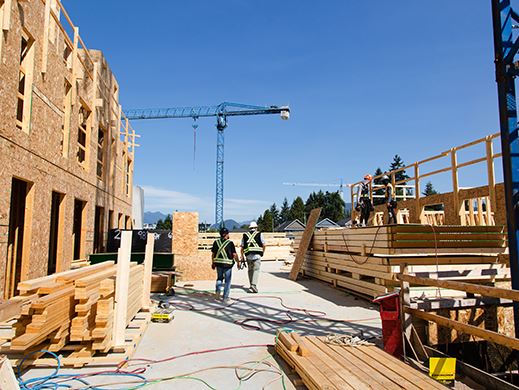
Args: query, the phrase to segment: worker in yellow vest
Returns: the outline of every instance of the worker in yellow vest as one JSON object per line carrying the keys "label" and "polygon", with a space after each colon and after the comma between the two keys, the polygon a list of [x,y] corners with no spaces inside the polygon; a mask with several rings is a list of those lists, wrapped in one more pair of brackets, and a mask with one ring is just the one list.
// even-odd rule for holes
{"label": "worker in yellow vest", "polygon": [[261,262],[261,258],[264,252],[265,244],[261,235],[261,232],[258,231],[258,226],[256,222],[252,221],[249,226],[249,231],[243,234],[241,245],[241,255],[242,261],[247,261],[248,272],[250,287],[248,292],[254,293],[258,293],[257,285],[259,277]]}
{"label": "worker in yellow vest", "polygon": [[229,230],[223,227],[220,231],[220,238],[214,241],[212,248],[212,269],[217,271],[217,276],[215,292],[216,294],[216,299],[221,299],[221,291],[222,285],[224,285],[223,294],[223,302],[228,304],[231,284],[232,269],[235,261],[239,264],[239,261],[234,243],[229,238]]}
{"label": "worker in yellow vest", "polygon": [[397,224],[397,219],[396,212],[397,204],[395,191],[390,179],[387,175],[383,175],[381,179],[382,184],[384,185],[385,194],[384,194],[386,206],[388,211],[388,224]]}

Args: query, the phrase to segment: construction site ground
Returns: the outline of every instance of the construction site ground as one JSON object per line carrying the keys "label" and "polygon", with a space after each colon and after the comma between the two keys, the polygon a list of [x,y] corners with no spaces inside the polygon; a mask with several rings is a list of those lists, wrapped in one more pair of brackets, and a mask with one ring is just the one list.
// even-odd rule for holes
{"label": "construction site ground", "polygon": [[[317,280],[303,279],[294,282],[287,278],[291,267],[279,262],[263,262],[258,294],[250,294],[245,291],[248,286],[247,270],[233,270],[231,303],[227,306],[213,299],[214,281],[178,282],[175,297],[154,294],[154,298],[168,300],[183,310],[175,310],[174,319],[169,323],[150,323],[133,357],[139,359],[161,360],[194,352],[243,345],[260,344],[274,344],[277,328],[286,327],[303,334],[324,335],[332,333],[362,334],[364,338],[381,338],[381,324],[377,306]],[[143,375],[149,380],[178,376],[211,367],[239,365],[243,363],[267,359],[275,365],[281,364],[285,374],[290,374],[290,370],[278,357],[275,361],[270,357],[276,355],[273,348],[265,346],[198,354],[159,363],[150,364],[135,359],[126,369],[131,370],[142,367],[147,369]],[[234,369],[221,368],[195,373],[188,376],[203,380],[215,389],[238,389],[240,385]],[[148,385],[149,389],[208,389],[207,385],[196,379],[175,379]],[[274,373],[259,373],[242,383],[240,388],[259,389],[279,376]],[[349,324],[319,320],[321,313],[294,311],[288,317],[284,305],[291,308],[300,308],[324,312],[328,318],[350,320]],[[88,378],[90,383],[99,385],[125,381],[125,378],[108,377]],[[61,369],[60,373],[84,374],[90,371],[100,371],[97,367],[79,369]],[[260,326],[260,330],[247,329],[237,322],[253,318],[262,318],[263,322],[249,321],[247,325]],[[26,374],[24,378],[46,375],[52,371],[45,369],[33,369]],[[267,389],[283,389],[282,381],[275,381]],[[264,321],[269,320],[285,321],[291,318],[299,321],[284,324]],[[296,389],[290,379],[285,378],[286,389]],[[119,383],[118,388],[127,388],[132,386]]]}

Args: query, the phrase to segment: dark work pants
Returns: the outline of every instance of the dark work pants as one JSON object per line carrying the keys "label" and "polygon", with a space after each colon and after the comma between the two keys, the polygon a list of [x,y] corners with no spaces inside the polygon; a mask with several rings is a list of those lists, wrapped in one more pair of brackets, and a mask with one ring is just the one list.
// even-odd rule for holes
{"label": "dark work pants", "polygon": [[361,225],[365,225],[367,226],[371,211],[371,203],[369,198],[361,198],[361,202],[360,207],[361,205],[360,216],[360,223]]}
{"label": "dark work pants", "polygon": [[388,212],[388,224],[395,224],[397,223],[396,212],[396,204],[395,204],[392,203],[387,206]]}

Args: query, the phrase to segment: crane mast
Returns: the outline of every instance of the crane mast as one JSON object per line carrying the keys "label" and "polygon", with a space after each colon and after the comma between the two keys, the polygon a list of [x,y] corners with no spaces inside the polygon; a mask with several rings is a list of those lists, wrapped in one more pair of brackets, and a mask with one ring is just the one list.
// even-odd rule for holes
{"label": "crane mast", "polygon": [[215,204],[215,221],[217,225],[222,226],[224,220],[223,216],[224,204],[224,131],[227,126],[227,117],[279,114],[283,120],[289,119],[291,109],[287,106],[262,106],[250,105],[238,103],[225,102],[214,106],[200,106],[146,109],[130,109],[124,111],[126,117],[130,120],[169,119],[191,118],[196,121],[200,118],[209,117],[216,117],[217,138],[216,149],[216,181]]}

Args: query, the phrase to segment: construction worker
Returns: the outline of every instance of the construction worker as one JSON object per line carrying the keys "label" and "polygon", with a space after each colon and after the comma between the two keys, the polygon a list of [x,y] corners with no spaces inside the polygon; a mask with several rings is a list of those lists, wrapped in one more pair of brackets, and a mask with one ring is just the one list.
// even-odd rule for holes
{"label": "construction worker", "polygon": [[221,295],[221,290],[222,284],[224,284],[223,299],[223,303],[228,303],[231,284],[232,269],[235,261],[239,264],[239,260],[237,254],[234,243],[229,238],[229,230],[223,227],[220,231],[220,238],[214,241],[212,248],[212,269],[216,269],[217,273],[216,288],[215,287],[216,299],[220,299]]}
{"label": "construction worker", "polygon": [[385,202],[387,207],[388,213],[388,224],[397,224],[396,213],[396,207],[397,205],[395,192],[393,187],[388,176],[384,175],[381,179],[382,184],[384,185],[385,195]]}
{"label": "construction worker", "polygon": [[370,194],[370,185],[373,178],[369,173],[364,176],[364,180],[358,188],[357,197],[357,203],[356,210],[360,212],[360,217],[359,226],[367,226],[371,211],[375,210],[371,201]]}
{"label": "construction worker", "polygon": [[250,287],[248,292],[254,293],[258,293],[257,285],[259,277],[261,261],[265,248],[265,244],[260,233],[256,222],[252,221],[249,226],[249,231],[243,234],[241,245],[241,253],[242,261],[247,261],[248,272]]}

